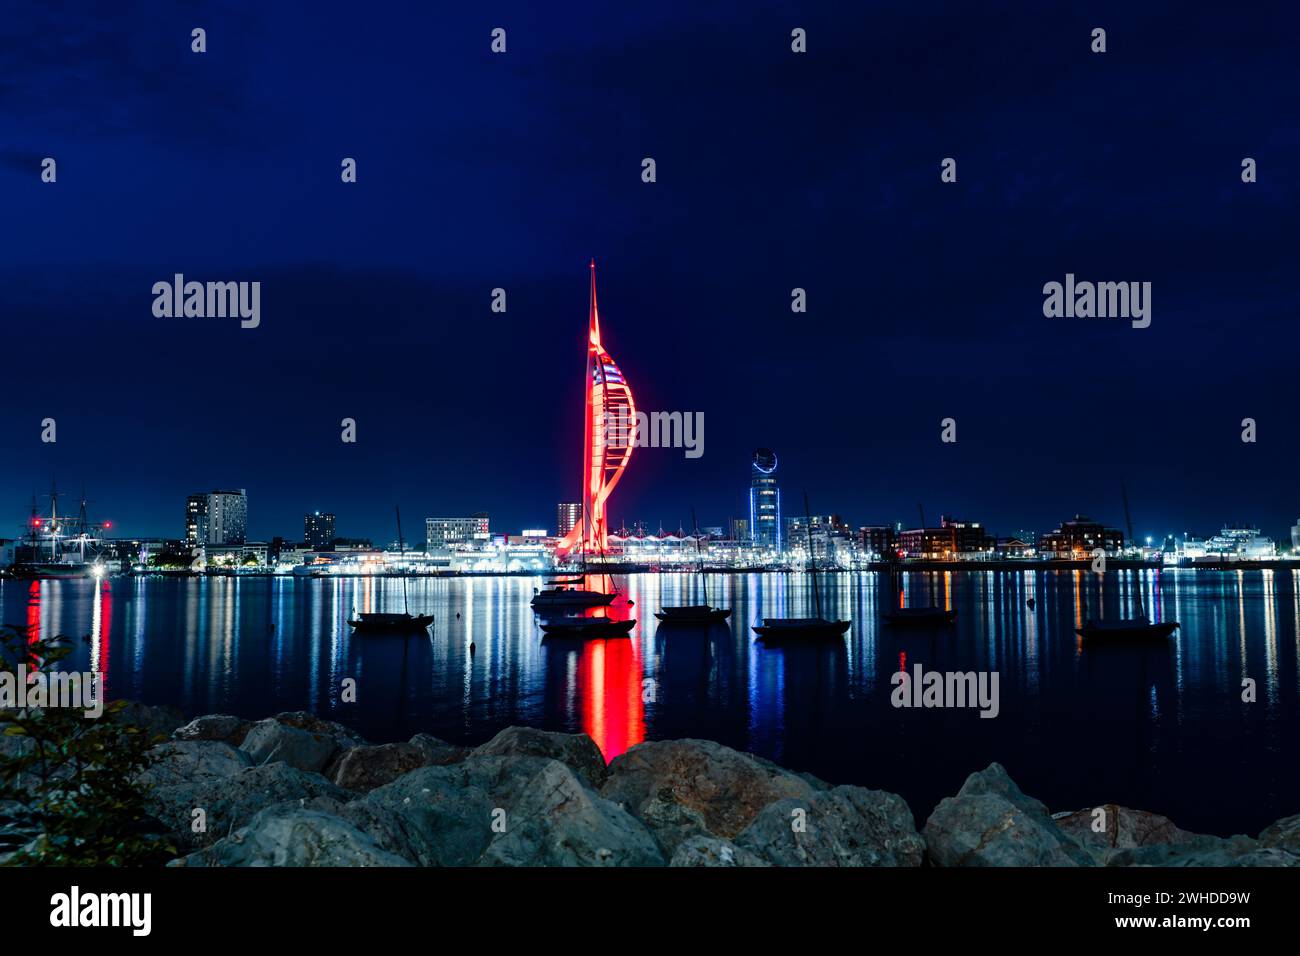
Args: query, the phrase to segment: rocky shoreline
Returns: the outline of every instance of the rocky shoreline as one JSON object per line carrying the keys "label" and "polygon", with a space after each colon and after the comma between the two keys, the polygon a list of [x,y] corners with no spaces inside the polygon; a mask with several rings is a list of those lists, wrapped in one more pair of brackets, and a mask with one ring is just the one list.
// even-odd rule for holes
{"label": "rocky shoreline", "polygon": [[1223,838],[1186,832],[1161,815],[1114,805],[1055,813],[1021,791],[998,763],[969,776],[957,795],[943,799],[918,831],[910,807],[896,794],[854,786],[836,786],[710,741],[686,739],[642,743],[607,764],[591,738],[511,726],[477,748],[460,747],[421,733],[406,742],[370,744],[345,726],[299,711],[254,721],[221,714],[186,721],[175,709],[134,704],[130,719],[168,740],[152,749],[153,765],[141,775],[152,813],[179,851],[173,866],[1120,866],[1300,866],[1300,814],[1279,820],[1257,836]]}

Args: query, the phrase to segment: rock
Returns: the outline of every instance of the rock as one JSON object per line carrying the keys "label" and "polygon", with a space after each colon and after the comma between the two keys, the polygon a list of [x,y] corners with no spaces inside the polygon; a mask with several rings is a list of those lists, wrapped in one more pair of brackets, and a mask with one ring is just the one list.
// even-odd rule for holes
{"label": "rock", "polygon": [[[1061,830],[1087,851],[1098,865],[1110,865],[1114,851],[1169,844],[1179,845],[1192,843],[1205,838],[1180,829],[1169,819],[1161,815],[1110,804],[1099,807],[1053,815],[1054,821]],[[1093,829],[1098,821],[1104,825],[1100,833]],[[1096,809],[1104,810],[1104,816],[1097,818]]]}
{"label": "rock", "polygon": [[112,719],[120,723],[139,727],[152,737],[168,737],[180,726],[186,722],[182,712],[175,707],[146,705],[135,701],[127,701],[121,710],[112,715]]}
{"label": "rock", "polygon": [[425,866],[511,865],[662,865],[663,859],[648,831],[618,806],[601,798],[567,765],[545,758],[526,756],[472,756],[461,763],[419,768],[347,805],[342,814],[385,849]]}
{"label": "rock", "polygon": [[584,784],[573,768],[556,760],[549,760],[523,791],[522,796],[504,817],[505,832],[497,833],[479,861],[482,865],[533,866],[663,866],[664,860],[654,839],[645,827],[616,804],[605,799]]}
{"label": "rock", "polygon": [[227,778],[253,765],[252,760],[247,753],[220,741],[208,740],[165,741],[147,751],[152,764],[137,777],[138,782],[149,787],[163,787],[177,785],[192,785],[203,781]]}
{"label": "rock", "polygon": [[367,792],[391,782],[406,773],[426,764],[426,752],[416,745],[409,743],[390,743],[390,744],[358,746],[345,751],[335,766],[332,777],[334,783],[349,790]]}
{"label": "rock", "polygon": [[738,846],[727,840],[705,835],[697,835],[687,839],[679,844],[669,863],[669,867],[767,867],[772,865],[751,851]]}
{"label": "rock", "polygon": [[409,743],[420,749],[424,757],[423,765],[445,765],[462,761],[472,752],[467,748],[452,744],[427,734],[420,733],[415,735],[410,739]]}
{"label": "rock", "polygon": [[1289,867],[1300,866],[1300,858],[1280,849],[1261,846],[1258,841],[1243,835],[1226,838],[1195,834],[1190,840],[1179,844],[1155,844],[1142,847],[1119,849],[1112,851],[1107,858],[1107,866],[1214,867]]}
{"label": "rock", "polygon": [[1263,847],[1278,849],[1300,856],[1300,814],[1281,819],[1267,827],[1259,836],[1259,842]]}
{"label": "rock", "polygon": [[[916,831],[913,816],[905,801],[896,794],[852,786],[840,786],[805,799],[789,798],[767,805],[735,840],[737,846],[776,866],[895,866],[916,867],[922,864],[926,845]],[[804,810],[802,818],[796,817],[797,810]]]}
{"label": "rock", "polygon": [[176,729],[172,734],[174,740],[211,740],[225,742],[237,748],[243,741],[254,722],[228,715],[206,715],[198,718]]}
{"label": "rock", "polygon": [[474,756],[530,756],[554,759],[566,765],[583,779],[587,785],[598,789],[605,781],[607,774],[606,762],[597,745],[586,734],[568,734],[544,731],[526,727],[509,727],[473,751]]}
{"label": "rock", "polygon": [[364,738],[345,725],[325,719],[304,711],[278,713],[272,719],[284,725],[309,732],[333,738],[339,750],[343,750],[369,743]]}
{"label": "rock", "polygon": [[348,804],[344,816],[374,839],[382,847],[422,866],[466,866],[476,864],[493,838],[492,827],[494,810],[513,808],[547,761],[532,757],[482,757],[451,765],[422,767]]}
{"label": "rock", "polygon": [[274,719],[268,719],[256,723],[248,732],[240,748],[248,753],[256,765],[278,761],[286,763],[297,769],[312,772],[321,772],[339,747],[332,736],[297,728]]}
{"label": "rock", "polygon": [[281,804],[259,812],[243,827],[208,848],[189,855],[176,863],[186,866],[409,867],[409,862],[380,848],[367,836],[347,821],[328,813]]}
{"label": "rock", "polygon": [[1000,764],[994,763],[983,771],[970,775],[957,795],[941,801],[927,821],[923,830],[929,861],[940,866],[1094,866],[1093,858],[1058,827],[1041,803],[1022,793]]}
{"label": "rock", "polygon": [[[304,772],[282,762],[274,762],[260,766],[250,767],[232,775],[157,787],[147,795],[147,804],[152,815],[158,819],[182,849],[193,849],[209,844],[246,824],[260,811],[272,805],[286,801],[311,801],[318,798],[331,798],[341,805],[353,796],[317,774]],[[200,834],[192,831],[195,808],[205,811],[206,830]]]}
{"label": "rock", "polygon": [[691,836],[703,834],[733,839],[750,824],[762,809],[775,801],[788,798],[809,799],[819,791],[808,781],[769,762],[710,741],[687,739],[641,743],[613,760],[600,795],[620,803],[651,829],[667,857],[672,857],[679,845]]}

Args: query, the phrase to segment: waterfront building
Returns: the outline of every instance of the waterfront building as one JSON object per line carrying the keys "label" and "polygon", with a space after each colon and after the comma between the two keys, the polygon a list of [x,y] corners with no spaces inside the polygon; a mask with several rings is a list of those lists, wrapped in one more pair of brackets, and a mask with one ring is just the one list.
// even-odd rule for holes
{"label": "waterfront building", "polygon": [[908,558],[927,560],[988,560],[992,555],[996,541],[979,522],[962,521],[942,515],[940,527],[905,529],[899,533],[899,549]]}
{"label": "waterfront building", "polygon": [[568,535],[574,526],[580,521],[582,505],[576,502],[562,502],[557,505],[557,536],[563,538]]}
{"label": "waterfront building", "polygon": [[186,500],[185,523],[185,544],[192,549],[197,548],[205,544],[207,540],[208,523],[207,519],[208,511],[208,497],[206,493],[188,495]]}
{"label": "waterfront building", "polygon": [[731,518],[729,524],[730,533],[729,536],[731,540],[741,542],[750,542],[750,525],[747,518]]}
{"label": "waterfront building", "polygon": [[562,538],[556,550],[563,556],[582,549],[589,555],[607,552],[610,532],[607,516],[608,499],[627,466],[636,442],[636,413],[632,392],[621,371],[602,344],[596,293],[595,263],[593,259],[590,266],[589,324],[584,406],[584,446],[582,462],[582,494],[579,520]]}
{"label": "waterfront building", "polygon": [[317,511],[304,515],[304,541],[311,550],[327,550],[332,547],[335,537],[335,514]]}
{"label": "waterfront building", "polygon": [[206,544],[214,546],[241,546],[246,542],[247,526],[247,497],[244,489],[214,491],[208,495]]}
{"label": "waterfront building", "polygon": [[443,550],[465,545],[486,545],[490,540],[489,517],[486,512],[480,512],[466,518],[426,518],[426,551]]}
{"label": "waterfront building", "polygon": [[779,553],[782,549],[782,525],[780,496],[776,474],[778,463],[776,454],[769,448],[759,448],[754,452],[751,462],[751,477],[749,493],[749,523],[750,539],[755,546],[770,549]]}
{"label": "waterfront building", "polygon": [[887,559],[898,550],[898,531],[893,525],[883,526],[866,526],[859,528],[858,533],[859,547],[866,560],[880,560]]}
{"label": "waterfront building", "polygon": [[247,527],[247,497],[244,489],[224,490],[189,495],[186,502],[185,543],[192,550],[209,545],[218,546],[242,545],[246,541]]}
{"label": "waterfront building", "polygon": [[1219,533],[1206,541],[1204,547],[1204,557],[1209,558],[1235,560],[1256,560],[1273,558],[1277,555],[1273,540],[1260,534],[1258,528],[1242,527],[1225,527]]}
{"label": "waterfront building", "polygon": [[1297,519],[1297,523],[1291,527],[1291,541],[1293,551],[1300,552],[1300,519]]}
{"label": "waterfront building", "polygon": [[1091,556],[1094,550],[1100,549],[1110,556],[1118,555],[1124,548],[1124,534],[1117,529],[1107,527],[1083,515],[1077,514],[1071,519],[1061,523],[1057,529],[1040,536],[1038,546],[1040,556],[1047,558],[1083,560]]}
{"label": "waterfront building", "polygon": [[1036,553],[1035,545],[1019,536],[998,538],[995,547],[995,556],[1002,559],[1025,559],[1035,557]]}

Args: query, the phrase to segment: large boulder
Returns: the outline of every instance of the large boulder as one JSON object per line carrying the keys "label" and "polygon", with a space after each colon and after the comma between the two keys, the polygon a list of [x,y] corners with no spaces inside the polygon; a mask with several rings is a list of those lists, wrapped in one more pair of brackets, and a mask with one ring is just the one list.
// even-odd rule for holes
{"label": "large boulder", "polygon": [[318,774],[324,769],[338,749],[335,738],[325,734],[298,728],[271,718],[257,722],[248,732],[240,748],[249,754],[254,764],[259,765],[271,762],[284,762],[297,769]]}
{"label": "large boulder", "polygon": [[176,740],[207,740],[220,741],[238,748],[255,722],[229,715],[217,714],[198,717],[173,731],[172,738]]}
{"label": "large boulder", "polygon": [[686,739],[642,743],[613,760],[600,795],[619,803],[650,828],[669,859],[684,840],[700,834],[733,839],[749,826],[764,807],[783,798],[809,799],[819,790],[804,778],[760,758],[745,754],[711,741]]}
{"label": "large boulder", "polygon": [[257,813],[246,825],[208,847],[177,861],[177,865],[190,866],[406,867],[412,865],[401,857],[381,849],[366,835],[346,820],[318,810],[300,808],[292,804],[280,804]]}
{"label": "large boulder", "polygon": [[502,820],[503,832],[496,833],[479,862],[484,865],[532,866],[662,866],[665,862],[652,836],[640,822],[584,784],[572,768],[556,760],[548,760]]}
{"label": "large boulder", "polygon": [[360,734],[343,724],[325,719],[305,711],[276,713],[271,719],[287,726],[332,738],[340,751],[368,743]]}
{"label": "large boulder", "polygon": [[504,729],[490,740],[473,751],[474,756],[529,756],[553,759],[565,764],[589,786],[599,788],[607,777],[607,767],[602,753],[591,738],[584,734],[568,734],[515,726]]}
{"label": "large boulder", "polygon": [[333,782],[343,788],[359,792],[367,792],[389,783],[403,775],[426,764],[426,752],[412,743],[390,743],[388,744],[358,746],[345,751],[335,765],[332,775]]}
{"label": "large boulder", "polygon": [[410,738],[409,743],[419,749],[423,756],[423,766],[444,765],[459,762],[467,758],[471,751],[467,748],[456,745],[424,733],[419,733]]}
{"label": "large boulder", "polygon": [[1107,804],[1100,807],[1053,815],[1053,819],[1062,831],[1087,851],[1098,865],[1113,865],[1113,860],[1120,852],[1145,847],[1194,844],[1206,838],[1180,829],[1168,818],[1158,814],[1128,808],[1113,804]]}
{"label": "large boulder", "polygon": [[679,844],[670,861],[669,866],[705,868],[722,867],[770,867],[770,863],[756,854],[724,839],[701,834],[688,838]]}
{"label": "large boulder", "polygon": [[[232,775],[158,786],[147,794],[147,806],[182,849],[193,849],[209,844],[246,824],[262,809],[287,800],[308,801],[326,796],[342,803],[352,796],[320,775],[301,771],[281,761],[245,769]],[[195,810],[202,810],[203,832],[194,833]]]}
{"label": "large boulder", "polygon": [[737,846],[776,866],[921,866],[926,846],[916,830],[913,816],[905,801],[897,794],[851,786],[841,786],[803,798],[789,798],[767,805],[735,840]]}
{"label": "large boulder", "polygon": [[1282,850],[1300,857],[1300,814],[1281,819],[1267,827],[1259,836],[1259,842],[1263,847]]}
{"label": "large boulder", "polygon": [[382,847],[422,866],[500,865],[645,865],[664,862],[645,829],[613,803],[602,799],[566,765],[546,758],[526,756],[473,756],[460,763],[419,768],[347,805],[342,813]]}
{"label": "large boulder", "polygon": [[138,782],[148,787],[166,787],[176,785],[192,785],[203,781],[227,778],[253,765],[249,754],[226,743],[209,740],[166,741],[150,749],[147,754],[152,763],[137,778]]}
{"label": "large boulder", "polygon": [[1153,844],[1148,846],[1115,850],[1107,858],[1107,866],[1214,867],[1289,867],[1300,866],[1300,858],[1281,849],[1262,846],[1258,841],[1243,835],[1222,838],[1215,836],[1197,835],[1187,842],[1173,844]]}
{"label": "large boulder", "polygon": [[928,859],[937,866],[1093,866],[1093,858],[1057,826],[1042,803],[1022,793],[1000,764],[994,763],[983,771],[970,775],[957,795],[942,800],[928,819],[923,829]]}

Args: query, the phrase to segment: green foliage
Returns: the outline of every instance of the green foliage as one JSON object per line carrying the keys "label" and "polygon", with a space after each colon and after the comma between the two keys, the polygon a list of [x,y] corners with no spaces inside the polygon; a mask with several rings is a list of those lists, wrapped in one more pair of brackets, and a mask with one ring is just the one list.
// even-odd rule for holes
{"label": "green foliage", "polygon": [[[10,830],[10,843],[24,843],[4,865],[89,866],[130,866],[162,863],[176,854],[146,810],[145,792],[135,779],[150,763],[147,752],[157,740],[120,717],[126,701],[106,705],[100,718],[87,718],[83,710],[63,707],[0,709],[0,834]],[[53,674],[72,649],[65,640],[31,640],[23,629],[0,625],[0,672],[19,673],[19,668]],[[15,831],[34,840],[12,839]]]}

